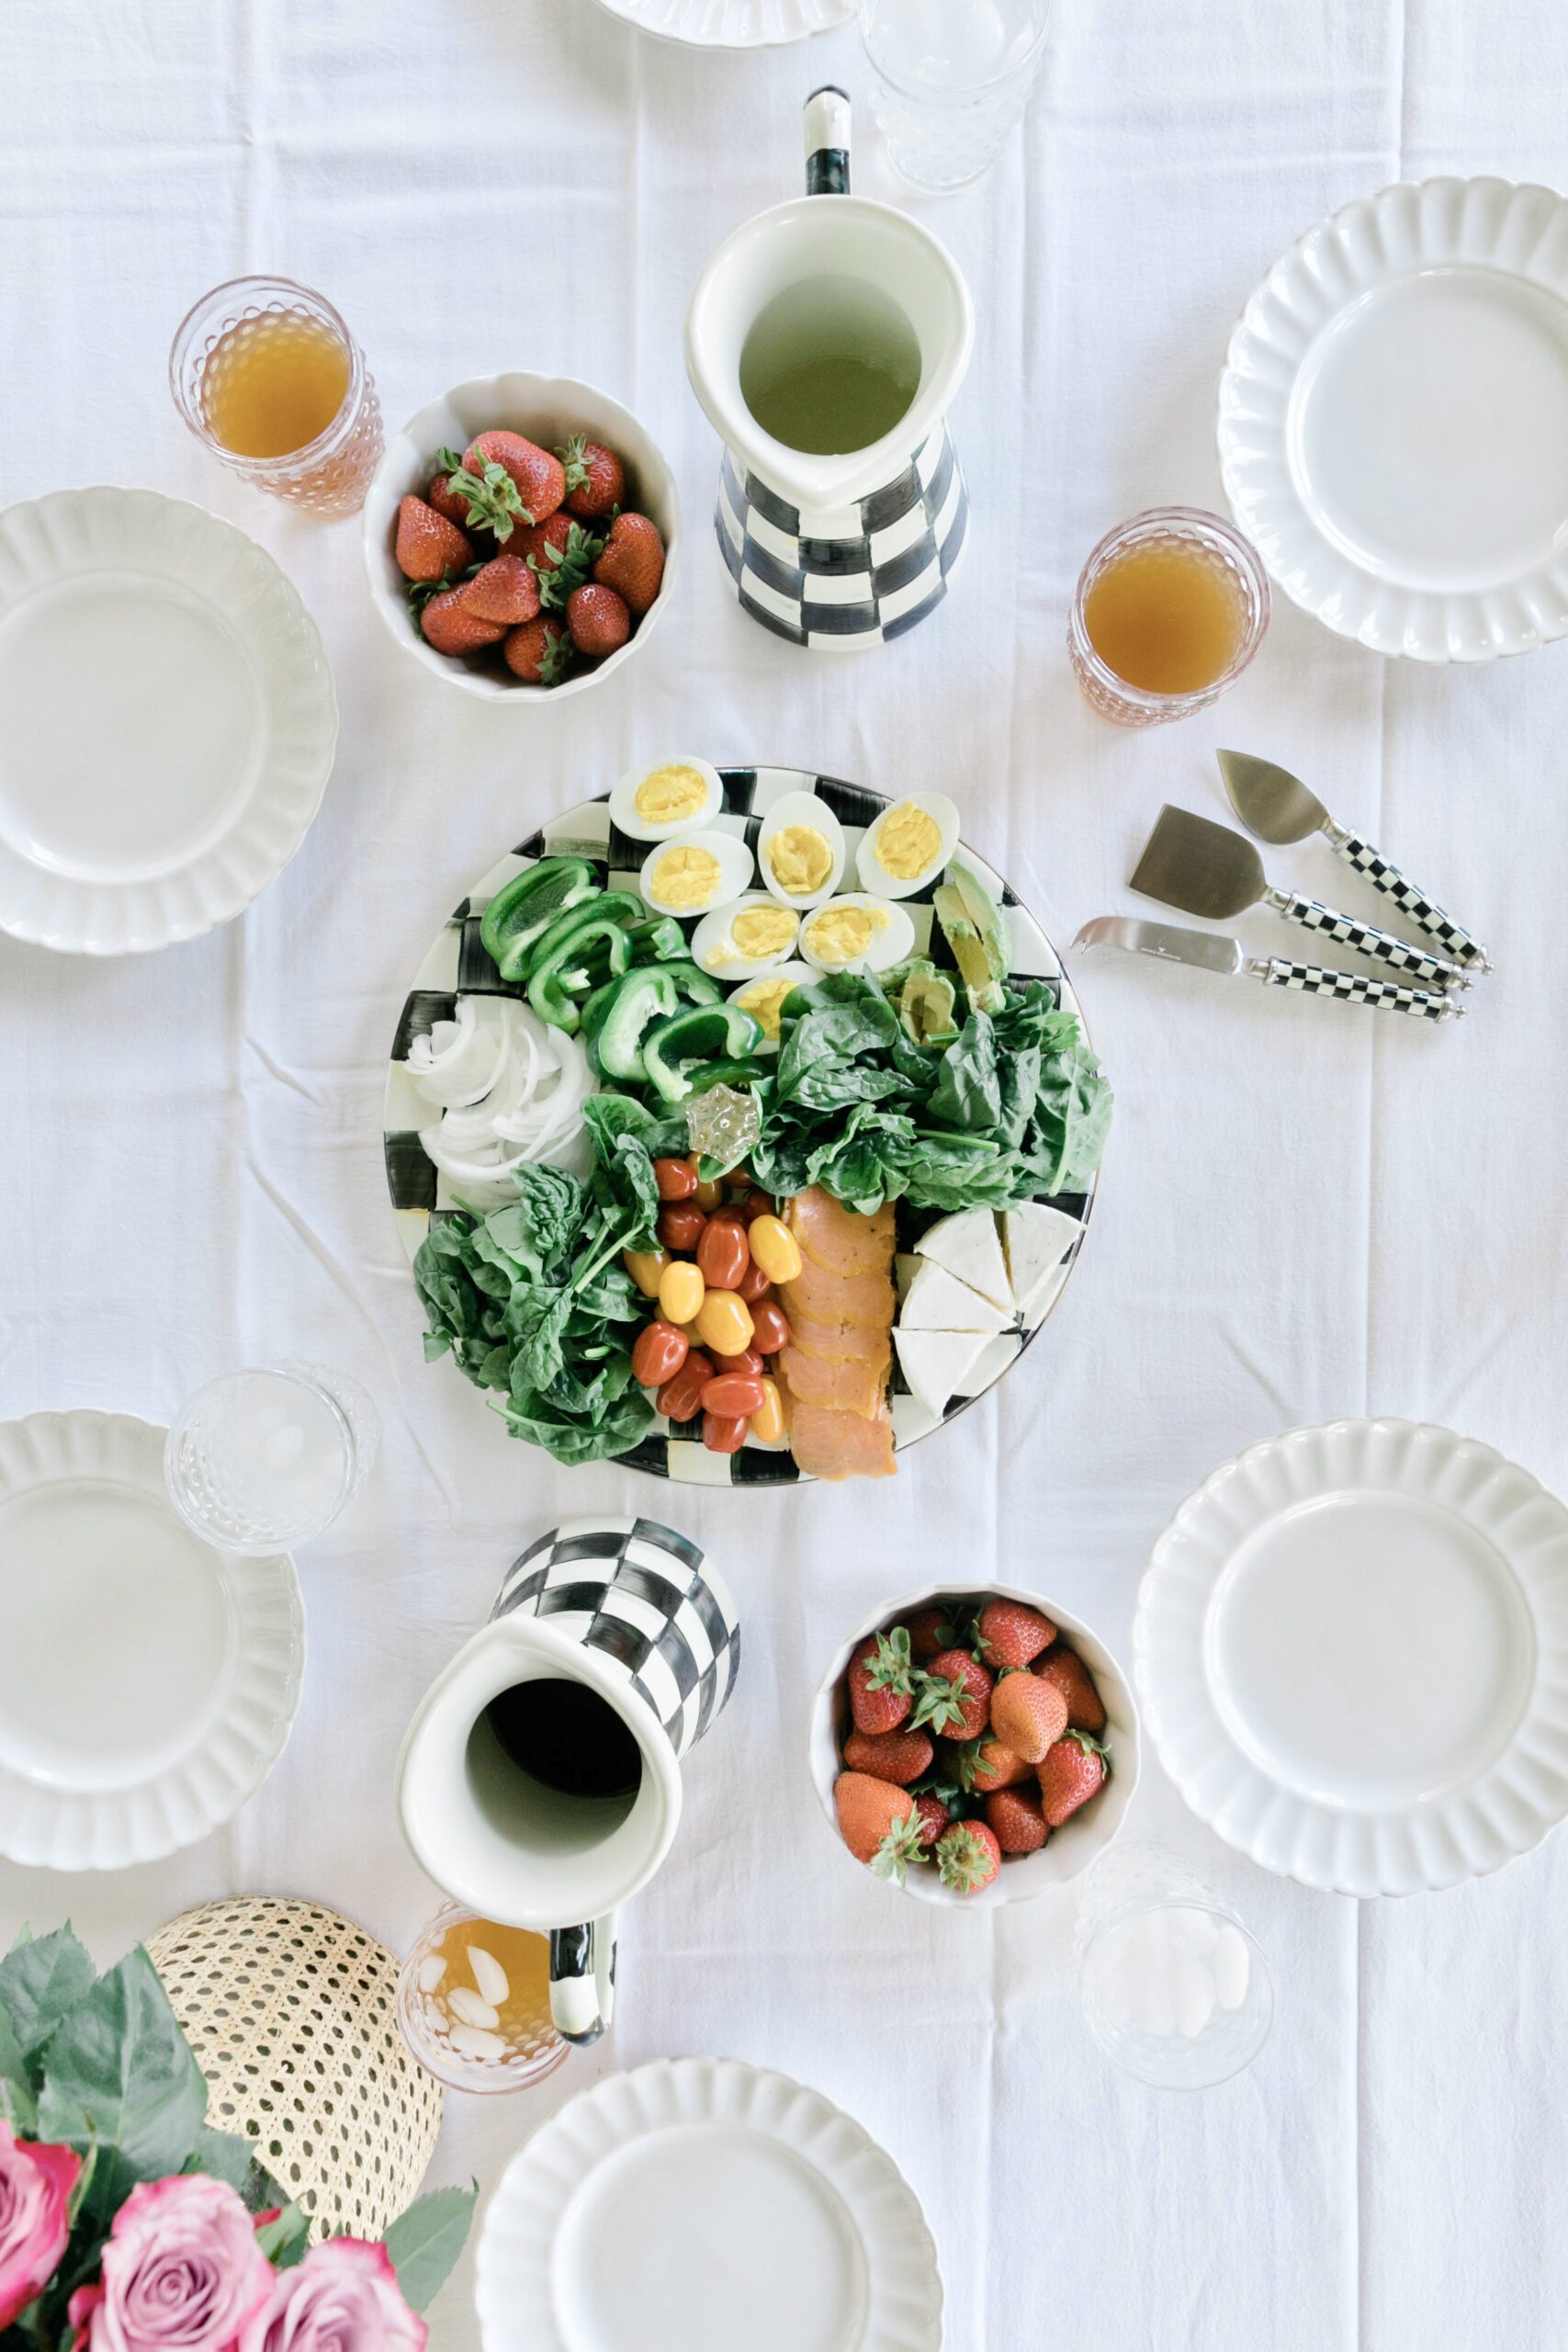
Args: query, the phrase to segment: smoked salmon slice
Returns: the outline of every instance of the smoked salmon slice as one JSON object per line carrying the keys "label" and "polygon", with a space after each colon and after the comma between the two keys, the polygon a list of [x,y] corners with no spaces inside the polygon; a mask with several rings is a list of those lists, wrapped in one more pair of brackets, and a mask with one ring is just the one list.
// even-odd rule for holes
{"label": "smoked salmon slice", "polygon": [[852,1362],[872,1366],[885,1376],[891,1367],[891,1348],[888,1331],[875,1326],[846,1324],[837,1321],[820,1322],[797,1311],[790,1320],[792,1344],[798,1352],[827,1362]]}
{"label": "smoked salmon slice", "polygon": [[801,1250],[801,1272],[777,1288],[792,1336],[774,1361],[793,1453],[803,1473],[827,1480],[892,1475],[895,1469],[892,1429],[886,1391],[891,1359],[890,1332],[896,1304],[891,1275],[896,1234],[891,1206],[863,1216],[814,1187],[785,1203],[782,1212]]}
{"label": "smoked salmon slice", "polygon": [[850,1275],[886,1270],[894,1250],[894,1212],[889,1203],[869,1216],[849,1209],[816,1186],[786,1202],[783,1215],[805,1254],[828,1272]]}
{"label": "smoked salmon slice", "polygon": [[867,1361],[827,1360],[807,1353],[793,1344],[782,1349],[776,1360],[794,1398],[802,1406],[832,1407],[863,1418],[874,1418],[882,1411],[886,1387],[886,1367]]}
{"label": "smoked salmon slice", "polygon": [[896,1303],[890,1271],[891,1251],[883,1271],[840,1274],[826,1269],[804,1253],[801,1272],[793,1282],[778,1284],[780,1300],[793,1329],[795,1313],[817,1323],[861,1325],[886,1331],[893,1322]]}
{"label": "smoked salmon slice", "polygon": [[802,1472],[830,1482],[854,1476],[880,1477],[895,1474],[891,1423],[885,1405],[874,1419],[840,1409],[794,1402],[790,1410],[789,1428],[792,1451]]}

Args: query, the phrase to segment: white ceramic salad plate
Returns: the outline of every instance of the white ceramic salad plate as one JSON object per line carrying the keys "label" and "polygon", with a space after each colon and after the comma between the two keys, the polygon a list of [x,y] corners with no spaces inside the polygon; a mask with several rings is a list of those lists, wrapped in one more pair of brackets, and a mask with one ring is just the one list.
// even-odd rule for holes
{"label": "white ceramic salad plate", "polygon": [[1378,1419],[1301,1430],[1254,1447],[1215,1473],[1180,1510],[1157,1543],[1141,1589],[1134,1633],[1134,1674],[1145,1725],[1164,1766],[1199,1817],[1255,1861],[1311,1886],[1361,1896],[1437,1890],[1487,1873],[1536,1845],[1568,1810],[1568,1510],[1529,1475],[1488,1446],[1432,1425]]}
{"label": "white ceramic salad plate", "polygon": [[333,764],[338,716],[331,674],[314,623],[276,562],[244,534],[197,506],[149,491],[104,487],[56,492],[0,514],[0,930],[58,950],[104,956],[159,948],[197,936],[243,910],[292,858],[315,816]]}
{"label": "white ceramic salad plate", "polygon": [[165,1430],[129,1416],[75,1410],[0,1424],[0,1853],[18,1863],[64,1870],[115,1869],[160,1858],[197,1841],[228,1820],[260,1785],[281,1750],[299,1700],[304,1652],[303,1611],[292,1561],[286,1555],[246,1559],[216,1552],[183,1524],[165,1494],[163,1467]]}
{"label": "white ceramic salad plate", "polygon": [[484,2352],[940,2352],[942,2293],[934,2244],[915,2196],[893,2163],[861,2127],[819,2094],[782,2075],[732,2060],[664,2059],[607,2078],[566,2105],[512,2161],[485,2214],[477,2256],[477,2301]]}
{"label": "white ceramic salad plate", "polygon": [[1331,628],[1380,652],[1427,661],[1479,661],[1528,650],[1568,633],[1568,202],[1551,189],[1488,178],[1395,185],[1346,206],[1292,246],[1252,296],[1232,337],[1219,390],[1218,444],[1224,485],[1233,512],[1281,589]]}
{"label": "white ceramic salad plate", "polygon": [[841,26],[854,17],[856,0],[599,0],[605,10],[644,32],[669,40],[699,47],[736,48],[792,43]]}

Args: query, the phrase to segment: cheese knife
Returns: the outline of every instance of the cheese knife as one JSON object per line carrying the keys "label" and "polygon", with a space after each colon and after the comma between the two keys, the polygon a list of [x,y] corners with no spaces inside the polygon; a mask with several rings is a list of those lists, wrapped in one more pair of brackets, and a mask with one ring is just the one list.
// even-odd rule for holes
{"label": "cheese knife", "polygon": [[1484,971],[1491,969],[1487,950],[1375,849],[1336,822],[1322,803],[1295,775],[1271,762],[1242,752],[1220,749],[1216,757],[1233,806],[1247,829],[1269,843],[1288,846],[1321,831],[1336,854],[1393,901],[1410,921],[1438,941],[1444,953],[1460,965]]}
{"label": "cheese knife", "polygon": [[1085,923],[1072,944],[1081,953],[1110,946],[1227,977],[1246,976],[1297,992],[1313,993],[1436,1021],[1464,1016],[1466,1008],[1440,994],[1365,976],[1341,973],[1278,957],[1249,957],[1235,938],[1141,919],[1104,917]]}
{"label": "cheese knife", "polygon": [[1440,988],[1469,988],[1472,980],[1461,967],[1299,893],[1280,891],[1269,885],[1257,849],[1242,835],[1210,820],[1166,804],[1130,880],[1132,888],[1201,919],[1229,919],[1259,902],[1283,917],[1358,953],[1382,960],[1415,980]]}

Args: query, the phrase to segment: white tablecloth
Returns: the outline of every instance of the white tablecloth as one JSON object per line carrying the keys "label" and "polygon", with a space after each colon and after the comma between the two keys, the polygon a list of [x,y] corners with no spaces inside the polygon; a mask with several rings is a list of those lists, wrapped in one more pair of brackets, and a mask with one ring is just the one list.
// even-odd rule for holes
{"label": "white tablecloth", "polygon": [[[1218,712],[1144,737],[1106,728],[1079,703],[1062,650],[1067,600],[1083,553],[1109,523],[1152,502],[1217,503],[1213,383],[1231,320],[1274,254],[1332,206],[1396,177],[1486,170],[1562,183],[1568,20],[1546,0],[1064,0],[1029,128],[977,188],[919,209],[972,277],[979,342],[953,423],[974,492],[971,545],[944,614],[857,668],[802,657],[740,617],[709,535],[716,446],[684,384],[678,339],[686,289],[722,232],[799,184],[799,101],[821,79],[864,88],[853,34],[781,52],[703,55],[640,39],[587,0],[13,0],[0,15],[0,497],[107,479],[203,501],[275,551],[322,627],[343,708],[340,756],[318,824],[289,871],[240,922],[171,954],[101,966],[0,944],[7,1148],[0,1157],[0,1412],[93,1404],[161,1418],[220,1367],[296,1351],[357,1373],[384,1415],[383,1461],[354,1513],[300,1561],[310,1629],[305,1702],[284,1760],[230,1830],[168,1863],[100,1879],[0,1871],[0,1932],[71,1915],[107,1960],[180,1906],[231,1890],[309,1894],[404,1943],[434,1901],[399,1839],[389,1776],[402,1724],[526,1539],[566,1513],[667,1505],[731,1571],[749,1645],[738,1700],[694,1759],[677,1850],[625,1924],[615,2058],[730,2052],[807,2077],[885,2140],[925,2201],[942,2252],[952,2352],[1015,2344],[1333,2352],[1546,2346],[1568,2291],[1557,2017],[1568,1990],[1562,1840],[1488,1883],[1435,1899],[1359,1906],[1266,1878],[1201,1830],[1151,1763],[1133,1815],[1220,1880],[1274,1959],[1280,2019],[1254,2071],[1207,2098],[1160,2098],[1113,2074],[1085,2040],[1070,1976],[1070,1896],[973,1918],[903,1902],[835,1852],[804,1773],[803,1718],[829,1649],[880,1598],[962,1561],[1055,1593],[1122,1648],[1149,1544],[1180,1498],[1239,1446],[1292,1424],[1376,1408],[1450,1421],[1568,1486],[1561,1384],[1568,1139],[1560,1078],[1568,653],[1462,673],[1382,662],[1282,606],[1255,668]],[[561,802],[672,746],[954,794],[969,833],[1063,940],[1089,914],[1129,907],[1124,877],[1163,797],[1223,815],[1211,752],[1227,741],[1283,758],[1490,940],[1498,966],[1464,1023],[1432,1031],[1133,965],[1080,975],[1120,1110],[1085,1261],[1048,1333],[998,1393],[874,1489],[678,1494],[611,1466],[568,1474],[509,1442],[450,1366],[429,1370],[379,1168],[379,1097],[393,1018],[428,938],[472,878]],[[166,396],[165,348],[184,308],[209,283],[265,267],[321,286],[363,339],[392,421],[457,379],[513,365],[581,374],[626,400],[676,463],[690,535],[676,610],[619,680],[554,709],[491,709],[438,689],[392,646],[367,603],[355,525],[314,526],[238,487],[187,437]],[[546,2102],[452,2100],[432,2177],[493,2180]],[[1293,882],[1327,893],[1347,877],[1320,841],[1274,857]],[[464,2274],[435,2308],[440,2346],[477,2341]],[[892,193],[863,111],[856,185]]]}

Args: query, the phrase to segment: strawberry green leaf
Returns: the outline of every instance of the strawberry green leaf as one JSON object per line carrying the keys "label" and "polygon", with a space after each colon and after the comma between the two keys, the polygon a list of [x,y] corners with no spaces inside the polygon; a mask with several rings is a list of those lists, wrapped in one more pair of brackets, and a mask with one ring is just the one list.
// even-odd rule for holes
{"label": "strawberry green leaf", "polygon": [[860,1669],[866,1690],[887,1689],[901,1694],[910,1694],[915,1686],[910,1657],[909,1636],[907,1628],[900,1625],[877,1635],[875,1651],[863,1660]]}

